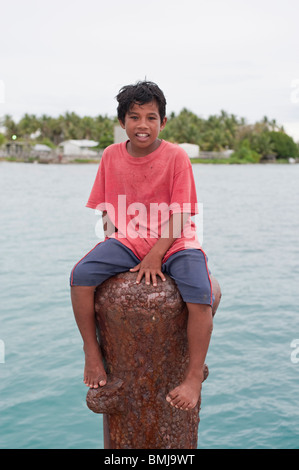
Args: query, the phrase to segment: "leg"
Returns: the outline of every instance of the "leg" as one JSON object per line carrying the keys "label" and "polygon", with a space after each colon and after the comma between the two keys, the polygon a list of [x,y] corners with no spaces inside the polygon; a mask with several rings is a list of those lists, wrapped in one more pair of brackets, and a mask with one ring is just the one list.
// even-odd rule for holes
{"label": "leg", "polygon": [[182,383],[168,394],[166,399],[172,405],[185,410],[191,409],[195,407],[200,397],[201,391],[201,386],[203,379],[203,368],[205,359],[208,349],[213,327],[212,312],[211,306],[202,304],[187,303],[188,313],[188,319],[187,332],[189,352],[189,363],[185,378]]}
{"label": "leg", "polygon": [[107,378],[96,333],[95,315],[94,306],[94,296],[95,288],[110,277],[118,273],[123,272],[136,265],[139,261],[137,257],[126,247],[116,240],[110,239],[97,245],[80,261],[76,264],[71,273],[71,298],[75,319],[82,337],[85,356],[84,383],[91,388],[97,388],[106,384]]}
{"label": "leg", "polygon": [[93,388],[97,388],[106,384],[106,373],[104,368],[100,350],[96,335],[96,331],[94,307],[94,296],[95,286],[71,286],[71,297],[74,314],[77,324],[83,340],[83,347],[85,355],[84,383],[89,387]]}
{"label": "leg", "polygon": [[193,250],[184,250],[173,255],[166,261],[164,269],[176,282],[183,299],[186,303],[188,310],[188,316],[187,333],[189,353],[189,364],[183,382],[167,394],[167,401],[176,407],[187,410],[195,407],[200,397],[204,362],[208,349],[213,326],[212,306],[213,302],[212,285],[207,264],[207,258],[202,250]]}
{"label": "leg", "polygon": [[212,307],[212,312],[213,318],[215,315],[221,300],[222,295],[220,286],[217,280],[214,276],[210,275],[210,277],[212,284],[212,288],[214,297],[214,301]]}

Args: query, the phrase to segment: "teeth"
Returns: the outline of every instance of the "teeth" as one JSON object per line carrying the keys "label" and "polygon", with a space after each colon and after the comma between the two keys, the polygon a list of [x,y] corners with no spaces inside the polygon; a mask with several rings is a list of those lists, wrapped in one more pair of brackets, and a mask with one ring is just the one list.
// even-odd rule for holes
{"label": "teeth", "polygon": [[137,134],[137,136],[142,137],[146,137],[149,135],[147,134]]}

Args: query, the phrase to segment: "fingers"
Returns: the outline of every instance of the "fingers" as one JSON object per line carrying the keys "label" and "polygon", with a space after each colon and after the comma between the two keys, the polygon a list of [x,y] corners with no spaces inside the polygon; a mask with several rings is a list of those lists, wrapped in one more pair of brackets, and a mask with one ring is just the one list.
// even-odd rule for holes
{"label": "fingers", "polygon": [[157,281],[156,274],[154,273],[152,273],[152,280],[153,286],[157,286]]}
{"label": "fingers", "polygon": [[139,264],[132,268],[130,268],[130,272],[135,272],[139,270],[140,268],[140,262]]}
{"label": "fingers", "polygon": [[167,281],[166,280],[165,276],[164,275],[160,270],[158,273],[157,273],[163,282]]}
{"label": "fingers", "polygon": [[144,276],[146,285],[150,285],[152,281],[153,286],[157,286],[157,276],[159,276],[164,283],[167,280],[161,270],[158,270],[158,271],[145,268],[141,268],[141,263],[135,266],[136,267],[130,269],[130,272],[135,272],[139,271],[136,278],[136,284],[139,284]]}
{"label": "fingers", "polygon": [[152,271],[145,269],[144,270],[140,270],[138,274],[136,279],[136,283],[139,284],[144,275],[146,285],[150,285],[152,281],[153,286],[157,286],[157,276],[159,276],[163,282],[167,280],[166,279],[164,275],[161,271]]}

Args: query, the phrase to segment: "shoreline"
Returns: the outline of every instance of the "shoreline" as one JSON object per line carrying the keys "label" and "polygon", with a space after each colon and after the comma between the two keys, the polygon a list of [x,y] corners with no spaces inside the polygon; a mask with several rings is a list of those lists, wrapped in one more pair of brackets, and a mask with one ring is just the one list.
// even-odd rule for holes
{"label": "shoreline", "polygon": [[[293,165],[299,164],[298,158],[295,162],[291,162],[287,159],[279,159],[274,161],[270,161],[250,162],[227,158],[228,159],[212,159],[190,158],[191,164],[197,164],[228,165],[280,165],[284,164],[289,165]],[[47,161],[43,159],[41,160],[37,158],[31,159],[20,159],[13,157],[0,157],[0,162],[34,164],[51,165],[55,164],[56,165],[91,164],[99,164],[101,159],[92,159],[78,158],[70,160],[68,159],[59,161],[58,159],[55,159]]]}

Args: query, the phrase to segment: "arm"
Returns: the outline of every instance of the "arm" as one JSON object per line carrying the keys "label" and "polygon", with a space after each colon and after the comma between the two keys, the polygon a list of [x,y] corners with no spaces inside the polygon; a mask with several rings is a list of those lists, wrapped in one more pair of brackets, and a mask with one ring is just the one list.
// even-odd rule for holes
{"label": "arm", "polygon": [[111,221],[111,220],[108,215],[106,210],[105,209],[102,213],[103,230],[104,232],[105,237],[109,237],[110,236],[114,233],[117,232],[117,229]]}
{"label": "arm", "polygon": [[136,283],[139,284],[143,276],[145,276],[145,281],[149,286],[151,279],[155,287],[157,284],[157,275],[164,281],[166,280],[161,270],[162,262],[164,256],[167,251],[175,240],[180,237],[183,228],[190,214],[175,213],[170,216],[169,225],[149,252],[139,264],[130,270],[132,272],[138,272]]}

